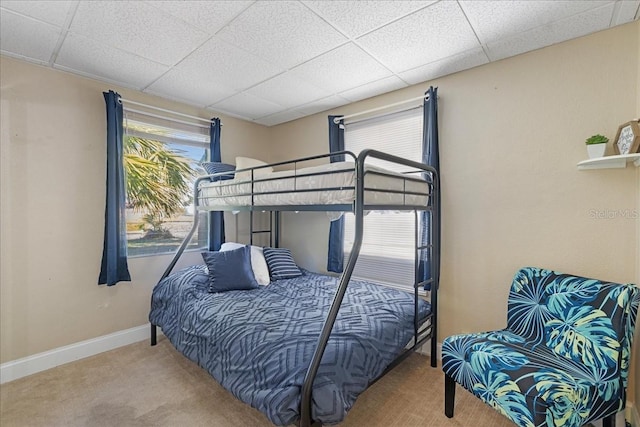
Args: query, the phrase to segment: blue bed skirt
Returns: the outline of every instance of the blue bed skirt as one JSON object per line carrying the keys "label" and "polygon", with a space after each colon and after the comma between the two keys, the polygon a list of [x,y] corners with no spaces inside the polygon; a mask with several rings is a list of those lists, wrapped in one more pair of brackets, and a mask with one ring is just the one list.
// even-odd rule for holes
{"label": "blue bed skirt", "polygon": [[[164,279],[154,288],[149,318],[151,323],[158,326],[178,350],[205,369],[224,387],[241,400],[260,410],[276,425],[294,424],[299,418],[300,395],[305,375],[337,286],[337,278],[305,271],[303,276],[292,279],[278,280],[254,290],[207,293],[208,279],[206,266],[198,265],[181,270]],[[312,418],[325,424],[334,424],[342,421],[360,393],[379,376],[413,338],[414,320],[414,297],[409,293],[357,280],[351,280],[313,385],[312,400]],[[430,303],[419,299],[419,317],[423,322],[430,313]]]}

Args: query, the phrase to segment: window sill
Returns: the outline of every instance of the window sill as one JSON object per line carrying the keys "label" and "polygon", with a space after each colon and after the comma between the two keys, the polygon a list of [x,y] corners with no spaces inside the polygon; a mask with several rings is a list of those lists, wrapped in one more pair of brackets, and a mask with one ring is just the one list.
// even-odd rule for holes
{"label": "window sill", "polygon": [[[130,255],[127,256],[127,259],[136,259],[153,257],[168,256],[174,256],[176,252],[176,250],[170,252],[152,253],[148,254]],[[196,252],[205,251],[209,250],[205,247],[203,247],[199,248],[185,249],[183,253]]]}

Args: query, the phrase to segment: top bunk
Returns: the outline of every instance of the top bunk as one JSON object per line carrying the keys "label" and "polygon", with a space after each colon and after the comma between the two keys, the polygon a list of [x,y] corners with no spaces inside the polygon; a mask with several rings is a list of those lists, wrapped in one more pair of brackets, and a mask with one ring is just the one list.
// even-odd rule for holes
{"label": "top bunk", "polygon": [[[357,201],[362,202],[364,210],[393,210],[397,211],[416,210],[432,210],[433,204],[430,197],[438,191],[438,179],[436,170],[428,165],[374,150],[363,150],[358,156],[348,151],[335,152],[270,164],[261,164],[257,166],[203,176],[196,179],[194,207],[200,211],[240,211],[244,210],[277,211],[324,211],[355,212]],[[401,173],[371,164],[372,159],[382,160],[394,169],[403,169]],[[334,162],[316,165],[326,159]],[[305,166],[313,162],[315,166]]]}

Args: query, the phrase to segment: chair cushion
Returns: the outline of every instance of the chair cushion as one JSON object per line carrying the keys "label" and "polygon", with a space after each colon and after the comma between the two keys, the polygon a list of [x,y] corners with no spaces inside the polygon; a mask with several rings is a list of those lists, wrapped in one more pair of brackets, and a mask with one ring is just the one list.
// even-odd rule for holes
{"label": "chair cushion", "polygon": [[627,383],[630,348],[640,293],[635,286],[613,283],[532,267],[522,268],[515,276],[510,291],[508,303],[507,329],[515,334],[523,337],[533,346],[545,346],[562,356],[589,367],[595,376],[613,367],[619,367],[625,388]]}
{"label": "chair cushion", "polygon": [[442,364],[444,372],[469,391],[520,426],[542,426],[551,425],[579,427],[586,423],[603,417],[623,405],[624,395],[618,369],[614,368],[596,374],[584,364],[558,354],[543,345],[529,342],[522,337],[507,330],[451,336],[444,340],[442,348]]}

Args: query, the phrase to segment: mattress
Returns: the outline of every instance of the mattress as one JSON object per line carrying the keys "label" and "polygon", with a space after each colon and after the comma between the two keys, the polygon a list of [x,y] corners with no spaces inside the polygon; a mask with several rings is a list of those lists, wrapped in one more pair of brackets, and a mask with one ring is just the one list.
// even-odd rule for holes
{"label": "mattress", "polygon": [[[271,173],[255,179],[278,178],[273,180],[252,182],[237,179],[202,183],[199,189],[199,205],[204,208],[243,206],[321,205],[350,204],[354,202],[356,180],[355,165],[351,162],[337,162],[324,165]],[[365,204],[378,205],[401,206],[415,205],[427,206],[429,189],[427,181],[410,179],[405,175],[372,166],[365,166]],[[251,193],[253,184],[253,204]],[[381,175],[374,172],[385,173]]]}
{"label": "mattress", "polygon": [[[163,279],[153,290],[150,318],[151,323],[157,325],[179,351],[205,369],[224,387],[241,400],[261,411],[276,425],[289,425],[299,420],[300,397],[305,375],[337,287],[337,278],[305,271],[302,277],[274,281],[255,290],[207,293],[208,275],[206,266],[200,265],[186,268]],[[338,423],[344,418],[360,393],[381,374],[413,338],[414,297],[409,293],[357,280],[351,280],[331,334],[312,388],[312,418],[325,424]],[[426,319],[432,309],[429,303],[419,299],[419,319]]]}

